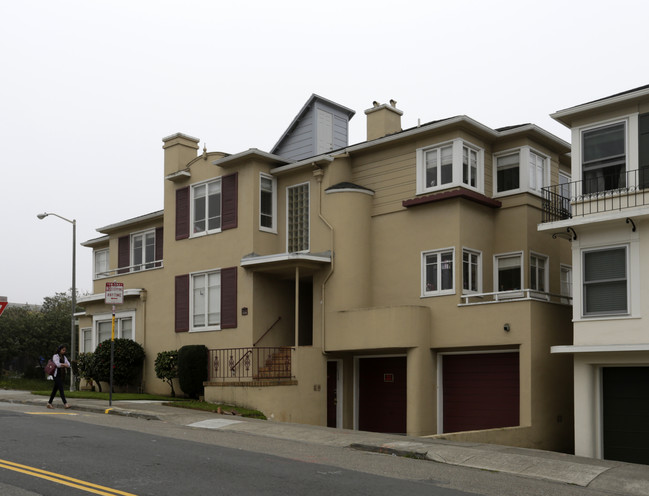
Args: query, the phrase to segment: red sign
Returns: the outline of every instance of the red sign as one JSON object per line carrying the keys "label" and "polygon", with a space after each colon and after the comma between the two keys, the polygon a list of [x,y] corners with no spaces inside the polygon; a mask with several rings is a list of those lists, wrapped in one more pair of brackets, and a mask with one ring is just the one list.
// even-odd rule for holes
{"label": "red sign", "polygon": [[107,282],[105,288],[105,303],[114,305],[123,303],[124,284],[115,282]]}
{"label": "red sign", "polygon": [[7,307],[8,303],[7,301],[0,301],[0,314],[1,316],[3,312],[6,307]]}

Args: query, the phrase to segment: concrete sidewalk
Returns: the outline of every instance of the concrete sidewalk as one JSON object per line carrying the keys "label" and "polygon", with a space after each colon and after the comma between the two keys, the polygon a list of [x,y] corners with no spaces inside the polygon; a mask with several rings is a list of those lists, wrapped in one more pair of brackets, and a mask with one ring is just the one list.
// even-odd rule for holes
{"label": "concrete sidewalk", "polygon": [[[542,479],[596,489],[611,494],[647,496],[649,492],[649,466],[593,459],[545,451],[475,443],[465,443],[434,439],[411,437],[259,420],[165,406],[160,402],[128,401],[114,401],[110,408],[107,401],[80,399],[70,399],[71,410],[126,416],[161,421],[197,429],[217,429],[282,439],[383,453],[429,460],[434,462],[505,473],[525,477]],[[47,398],[33,395],[25,391],[0,390],[0,402],[25,404],[46,408]],[[55,402],[56,408],[63,408],[58,397]]]}

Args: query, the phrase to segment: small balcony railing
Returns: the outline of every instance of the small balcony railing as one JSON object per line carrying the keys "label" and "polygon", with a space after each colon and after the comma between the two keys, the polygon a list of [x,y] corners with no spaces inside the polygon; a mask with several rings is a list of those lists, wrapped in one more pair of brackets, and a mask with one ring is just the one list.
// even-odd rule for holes
{"label": "small balcony railing", "polygon": [[608,174],[598,173],[592,173],[583,180],[543,187],[543,208],[542,223],[553,222],[581,216],[642,206],[649,205],[649,167],[626,172],[620,171]]}
{"label": "small balcony railing", "polygon": [[134,273],[142,271],[155,269],[163,267],[163,260],[156,260],[150,262],[111,269],[102,272],[98,272],[94,273],[94,279],[99,279],[117,276],[130,273]]}
{"label": "small balcony railing", "polygon": [[513,290],[496,292],[463,294],[461,298],[461,305],[474,305],[498,303],[503,303],[515,301],[524,301],[528,300],[541,301],[572,305],[572,297],[568,295],[555,294],[531,289],[521,289],[519,290]]}
{"label": "small balcony railing", "polygon": [[208,362],[209,372],[207,381],[226,381],[288,379],[292,378],[292,357],[294,349],[290,347],[249,347],[245,348],[209,349]]}

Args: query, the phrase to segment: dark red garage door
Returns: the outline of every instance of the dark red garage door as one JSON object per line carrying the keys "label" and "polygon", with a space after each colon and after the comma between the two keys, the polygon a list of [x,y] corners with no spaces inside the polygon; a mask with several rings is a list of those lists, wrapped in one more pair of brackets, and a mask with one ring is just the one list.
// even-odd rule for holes
{"label": "dark red garage door", "polygon": [[443,432],[455,432],[513,426],[519,426],[519,355],[516,351],[509,353],[494,353],[443,355],[442,362],[443,412]]}
{"label": "dark red garage door", "polygon": [[406,357],[381,357],[377,358],[359,358],[359,430],[389,433],[406,433]]}

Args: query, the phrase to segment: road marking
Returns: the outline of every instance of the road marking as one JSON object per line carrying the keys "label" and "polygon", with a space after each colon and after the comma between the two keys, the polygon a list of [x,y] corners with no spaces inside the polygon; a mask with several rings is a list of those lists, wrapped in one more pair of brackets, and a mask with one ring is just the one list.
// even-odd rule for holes
{"label": "road marking", "polygon": [[112,409],[113,408],[109,408],[105,410],[105,414],[109,414],[109,413]]}
{"label": "road marking", "polygon": [[113,496],[117,495],[126,496],[138,496],[134,494],[122,491],[95,484],[59,474],[0,459],[0,468],[2,468],[44,479],[60,484],[80,489],[84,491],[105,496]]}
{"label": "road marking", "polygon": [[218,419],[210,419],[206,420],[197,422],[187,425],[190,427],[193,427],[211,429],[218,429],[230,425],[243,422],[238,420]]}
{"label": "road marking", "polygon": [[24,413],[32,415],[79,415],[78,413],[68,412],[24,412]]}

